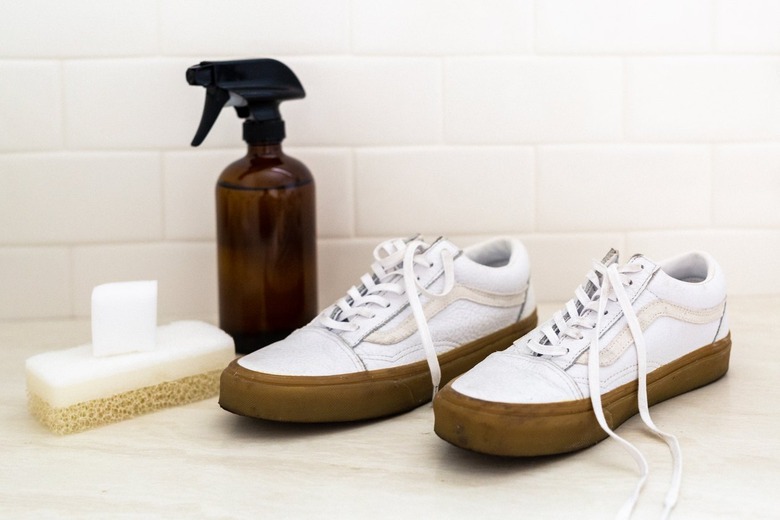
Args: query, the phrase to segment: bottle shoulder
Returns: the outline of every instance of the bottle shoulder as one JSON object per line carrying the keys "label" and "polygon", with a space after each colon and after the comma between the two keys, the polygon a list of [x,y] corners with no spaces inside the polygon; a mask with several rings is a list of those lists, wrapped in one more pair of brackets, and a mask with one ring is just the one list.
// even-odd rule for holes
{"label": "bottle shoulder", "polygon": [[290,188],[313,183],[314,179],[306,165],[299,160],[283,153],[266,154],[250,153],[227,166],[219,177],[218,184],[223,186],[250,189],[267,189]]}

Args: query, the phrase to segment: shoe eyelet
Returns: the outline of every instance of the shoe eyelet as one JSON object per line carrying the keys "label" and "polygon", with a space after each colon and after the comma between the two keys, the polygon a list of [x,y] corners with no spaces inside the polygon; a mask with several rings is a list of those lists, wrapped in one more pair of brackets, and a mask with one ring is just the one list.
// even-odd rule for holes
{"label": "shoe eyelet", "polygon": [[566,350],[566,354],[567,356],[570,352],[570,348],[567,347]]}
{"label": "shoe eyelet", "polygon": [[633,280],[629,280],[629,285],[633,285]]}
{"label": "shoe eyelet", "polygon": [[391,307],[391,303],[389,302],[385,304],[384,308],[389,308]]}
{"label": "shoe eyelet", "polygon": [[644,264],[640,264],[640,269],[644,269],[645,265],[644,267]]}
{"label": "shoe eyelet", "polygon": [[603,314],[606,315],[607,315],[609,311],[607,310],[605,310]]}
{"label": "shoe eyelet", "polygon": [[432,262],[429,263],[429,268],[433,268],[434,267],[434,263]]}

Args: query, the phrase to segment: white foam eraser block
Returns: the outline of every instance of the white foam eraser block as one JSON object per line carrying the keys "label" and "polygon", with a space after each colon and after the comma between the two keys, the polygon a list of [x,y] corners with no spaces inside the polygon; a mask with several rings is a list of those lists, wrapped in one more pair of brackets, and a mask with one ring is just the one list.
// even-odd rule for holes
{"label": "white foam eraser block", "polygon": [[25,362],[30,412],[46,426],[57,433],[71,433],[133,417],[156,410],[212,397],[219,393],[220,374],[235,356],[232,338],[217,327],[201,321],[179,321],[157,328],[157,345],[154,350],[99,357],[92,356],[92,345],[86,344],[73,348],[42,353],[31,357]]}
{"label": "white foam eraser block", "polygon": [[138,351],[149,351],[154,349],[156,344],[157,316],[157,281],[144,281],[120,282],[103,284],[94,288],[92,294],[92,355],[97,356],[106,356]]}

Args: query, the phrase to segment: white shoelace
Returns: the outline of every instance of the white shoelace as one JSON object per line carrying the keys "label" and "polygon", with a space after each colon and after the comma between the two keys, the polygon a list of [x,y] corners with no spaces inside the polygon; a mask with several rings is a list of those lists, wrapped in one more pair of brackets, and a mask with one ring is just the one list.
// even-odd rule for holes
{"label": "white shoelace", "polygon": [[[647,390],[647,371],[646,346],[640,324],[624,286],[633,284],[629,276],[643,269],[642,265],[630,264],[619,266],[615,263],[608,266],[594,262],[594,270],[587,275],[594,289],[591,297],[581,285],[575,292],[575,298],[567,303],[565,315],[561,310],[553,316],[553,325],[544,327],[542,341],[529,340],[528,347],[539,355],[563,356],[569,351],[559,344],[564,337],[579,339],[584,338],[583,330],[593,330],[593,340],[588,352],[588,373],[590,397],[595,415],[602,429],[632,455],[639,468],[640,477],[634,491],[618,512],[617,518],[626,519],[630,517],[649,474],[649,467],[643,454],[632,444],[616,434],[608,425],[602,408],[600,381],[600,355],[599,334],[602,318],[605,314],[608,300],[617,301],[625,317],[634,340],[637,355],[638,385],[638,407],[640,416],[647,427],[667,443],[673,458],[673,472],[670,486],[665,499],[662,518],[668,518],[677,501],[681,484],[682,468],[682,456],[677,438],[658,429],[650,417]],[[592,312],[596,313],[595,324],[592,318]]]}
{"label": "white shoelace", "polygon": [[420,283],[420,279],[415,272],[415,265],[427,269],[434,267],[419,252],[425,252],[430,246],[421,240],[415,239],[407,242],[402,239],[392,239],[379,244],[375,249],[373,255],[375,260],[371,266],[372,273],[364,274],[361,278],[362,285],[358,288],[354,286],[348,290],[347,295],[336,302],[334,311],[320,319],[321,324],[331,329],[354,332],[360,329],[360,318],[373,319],[377,308],[388,308],[392,303],[385,297],[385,293],[406,294],[420,334],[430,372],[433,385],[433,396],[437,393],[441,380],[441,369],[418,292],[432,298],[443,296],[450,292],[454,286],[454,259],[449,250],[442,249],[441,254],[444,277],[444,287],[441,293],[436,294],[429,291]]}

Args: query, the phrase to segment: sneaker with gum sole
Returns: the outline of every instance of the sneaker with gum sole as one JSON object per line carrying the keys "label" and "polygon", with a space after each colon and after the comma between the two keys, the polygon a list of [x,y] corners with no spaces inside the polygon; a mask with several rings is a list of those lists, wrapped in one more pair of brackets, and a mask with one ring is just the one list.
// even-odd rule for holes
{"label": "sneaker with gum sole", "polygon": [[672,482],[666,502],[667,515],[676,501],[681,479],[681,456],[677,438],[659,430],[650,417],[651,405],[708,384],[722,377],[728,371],[731,343],[726,307],[726,288],[723,273],[710,254],[695,252],[658,263],[637,254],[624,265],[619,265],[617,252],[613,250],[593,268],[566,307],[504,351],[495,353],[448,385],[434,398],[435,432],[443,439],[459,447],[487,454],[507,456],[533,456],[565,453],[589,447],[611,435],[635,458],[641,474],[637,489],[624,506],[620,516],[629,516],[649,471],[645,459],[637,449],[612,431],[638,412],[649,429],[667,442],[675,463]]}
{"label": "sneaker with gum sole", "polygon": [[418,238],[389,240],[376,247],[371,272],[361,277],[361,283],[304,327],[284,339],[232,362],[222,373],[219,404],[235,414],[277,421],[298,422],[335,422],[359,420],[398,414],[430,401],[438,386],[469,369],[491,353],[505,348],[536,325],[535,306],[529,280],[529,263],[526,250],[518,240],[498,238],[461,250],[449,241],[441,238],[431,244]]}

